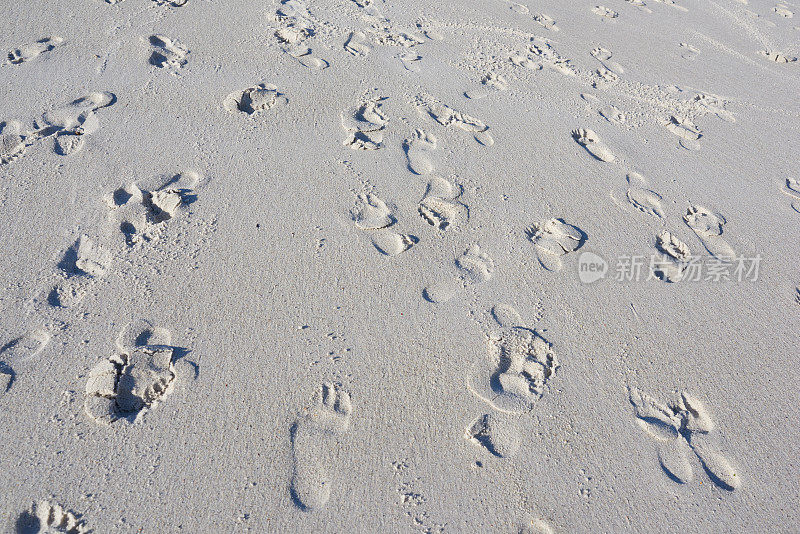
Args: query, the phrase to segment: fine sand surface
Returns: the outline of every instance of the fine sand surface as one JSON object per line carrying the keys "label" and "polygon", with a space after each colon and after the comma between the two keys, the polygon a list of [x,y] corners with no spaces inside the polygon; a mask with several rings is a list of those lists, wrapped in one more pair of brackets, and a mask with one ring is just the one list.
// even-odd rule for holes
{"label": "fine sand surface", "polygon": [[800,2],[755,0],[447,1],[382,0],[5,0],[0,30],[0,532],[529,532],[799,532],[800,504],[800,335]]}

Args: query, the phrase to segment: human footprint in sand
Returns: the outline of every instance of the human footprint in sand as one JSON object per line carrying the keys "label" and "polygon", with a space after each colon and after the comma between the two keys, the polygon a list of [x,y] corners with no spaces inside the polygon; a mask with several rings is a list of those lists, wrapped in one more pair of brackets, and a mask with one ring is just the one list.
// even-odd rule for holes
{"label": "human footprint in sand", "polygon": [[518,450],[520,439],[512,417],[528,413],[533,409],[535,401],[542,397],[547,384],[558,368],[558,363],[550,344],[534,330],[524,326],[519,314],[508,305],[496,305],[492,311],[492,315],[501,328],[500,334],[491,334],[487,337],[488,347],[487,354],[473,365],[468,381],[470,391],[493,408],[495,412],[478,417],[466,430],[465,438],[485,447],[498,457],[512,456]]}
{"label": "human footprint in sand", "polygon": [[352,407],[349,393],[337,385],[326,383],[319,387],[312,400],[311,406],[301,415],[291,428],[291,439],[294,462],[294,471],[290,486],[291,495],[296,505],[304,511],[314,511],[324,506],[330,498],[332,482],[331,473],[336,457],[336,441],[349,429]]}

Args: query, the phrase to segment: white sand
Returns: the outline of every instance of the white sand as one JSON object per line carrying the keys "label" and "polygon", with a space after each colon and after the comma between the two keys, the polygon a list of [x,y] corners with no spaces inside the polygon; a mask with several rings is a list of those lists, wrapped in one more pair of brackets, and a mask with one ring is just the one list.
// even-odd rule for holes
{"label": "white sand", "polygon": [[[0,40],[9,57],[0,67],[0,283],[0,530],[17,532],[367,532],[797,532],[800,527],[798,368],[800,197],[800,3],[737,0],[631,0],[536,2],[239,1],[235,0],[28,1],[3,4]],[[638,280],[614,279],[630,257],[643,262]],[[758,276],[734,268],[758,257]]]}

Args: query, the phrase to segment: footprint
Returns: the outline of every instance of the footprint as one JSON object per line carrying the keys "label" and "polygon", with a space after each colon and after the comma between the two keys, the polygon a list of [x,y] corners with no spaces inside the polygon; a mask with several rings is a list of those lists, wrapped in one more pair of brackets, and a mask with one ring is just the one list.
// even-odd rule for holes
{"label": "footprint", "polygon": [[524,326],[521,316],[514,308],[509,305],[503,304],[498,304],[492,307],[491,314],[493,319],[503,328],[508,328],[518,326]]}
{"label": "footprint", "polygon": [[518,530],[519,534],[554,534],[553,530],[545,520],[540,518],[529,518],[523,526]]}
{"label": "footprint", "polygon": [[606,145],[602,142],[597,134],[593,130],[581,128],[572,131],[572,136],[575,141],[586,149],[592,156],[601,161],[606,162],[611,162],[615,160],[615,156]]}
{"label": "footprint", "polygon": [[360,31],[355,31],[350,33],[348,38],[344,45],[344,50],[354,56],[364,57],[372,50],[366,40],[366,35]]}
{"label": "footprint", "polygon": [[34,329],[21,336],[10,341],[0,348],[0,397],[2,397],[12,386],[16,376],[15,367],[26,362],[33,360],[39,356],[44,350],[51,340],[51,336],[46,330],[40,329]]}
{"label": "footprint", "polygon": [[223,101],[223,106],[227,111],[232,113],[239,112],[252,116],[277,106],[282,106],[288,104],[288,100],[283,94],[279,92],[277,86],[267,83],[262,83],[242,90],[230,93]]}
{"label": "footprint", "polygon": [[785,186],[782,192],[792,198],[791,206],[796,212],[800,213],[800,182],[793,178],[786,178]]}
{"label": "footprint", "polygon": [[162,35],[153,35],[149,37],[149,42],[153,50],[148,63],[159,68],[166,68],[171,70],[173,74],[176,74],[178,69],[182,68],[187,62],[187,56],[190,52],[178,42]]}
{"label": "footprint", "polygon": [[595,14],[601,17],[601,20],[611,20],[615,19],[619,17],[619,13],[615,11],[604,6],[596,6],[590,10]]}
{"label": "footprint", "polygon": [[278,9],[275,13],[274,20],[278,23],[278,27],[273,33],[282,51],[299,62],[303,66],[316,70],[322,70],[329,66],[328,62],[313,55],[312,50],[306,43],[311,40],[317,35],[316,21],[310,13],[305,3],[299,0],[282,0]]}
{"label": "footprint", "polygon": [[461,187],[439,177],[434,176],[429,183],[424,196],[418,206],[418,211],[421,217],[429,224],[435,228],[443,231],[460,227],[469,219],[469,210],[467,206],[458,200],[463,192]]}
{"label": "footprint", "polygon": [[631,205],[638,210],[648,215],[658,218],[664,218],[664,213],[661,203],[662,197],[654,191],[646,188],[647,182],[645,178],[640,173],[632,172],[627,175],[627,181],[629,185],[626,194],[628,200]]}
{"label": "footprint", "polygon": [[624,73],[623,67],[618,63],[611,60],[613,55],[611,51],[602,47],[596,47],[589,53],[597,60],[609,71],[615,74],[620,75]]}
{"label": "footprint", "polygon": [[653,274],[660,280],[671,283],[679,282],[682,278],[692,258],[691,252],[688,246],[676,236],[668,231],[664,230],[657,236],[656,245],[657,252],[661,253],[659,262],[653,266]]}
{"label": "footprint", "polygon": [[481,88],[465,92],[466,97],[473,100],[483,98],[497,92],[507,90],[508,86],[507,80],[500,74],[490,72],[481,79]]}
{"label": "footprint", "polygon": [[428,115],[441,125],[447,127],[454,127],[473,134],[476,141],[485,146],[490,146],[494,144],[494,140],[488,131],[489,127],[477,118],[458,111],[446,105],[436,102],[431,101],[422,97],[418,97],[415,102],[420,112]]}
{"label": "footprint", "polygon": [[516,326],[504,329],[500,334],[487,336],[488,348],[486,356],[474,364],[469,376],[468,385],[470,391],[498,411],[508,414],[523,414],[532,410],[536,400],[542,397],[549,381],[559,367],[551,345],[535,331],[525,327]]}
{"label": "footprint", "polygon": [[428,301],[434,303],[441,303],[451,300],[460,291],[471,285],[479,284],[487,281],[491,278],[494,271],[494,262],[492,258],[481,251],[480,247],[476,244],[471,246],[460,256],[454,261],[458,270],[457,277],[453,280],[435,283],[423,289],[423,297]]}
{"label": "footprint", "polygon": [[403,147],[406,154],[408,168],[414,173],[420,175],[427,175],[433,172],[434,167],[427,154],[437,148],[437,140],[435,136],[427,133],[421,129],[416,129],[412,137],[403,141]]}
{"label": "footprint", "polygon": [[385,98],[380,97],[362,102],[355,110],[341,113],[341,124],[348,136],[342,143],[354,150],[376,150],[382,147],[383,133],[388,121],[381,108]]}
{"label": "footprint", "polygon": [[646,13],[652,13],[652,10],[646,7],[646,3],[642,0],[626,0],[626,2],[627,2],[635,7],[641,11],[645,12]]}
{"label": "footprint", "polygon": [[676,9],[683,12],[688,12],[688,9],[678,4],[673,0],[654,0],[655,2],[667,5]]}
{"label": "footprint", "polygon": [[[532,43],[529,47],[526,55],[523,60],[523,66],[530,69],[545,68],[570,77],[576,77],[577,74],[569,59],[562,57],[552,46],[548,41],[537,37],[531,39]],[[515,62],[514,57],[511,62]]]}
{"label": "footprint", "polygon": [[700,50],[693,46],[684,42],[680,42],[679,46],[681,50],[681,57],[688,60],[694,60],[700,54]]}
{"label": "footprint", "polygon": [[177,216],[182,209],[196,200],[196,191],[200,187],[202,178],[197,172],[185,171],[172,177],[154,191],[142,190],[134,183],[116,190],[105,198],[109,211],[109,222],[121,232],[126,244],[130,247],[157,241],[164,229],[166,222]]}
{"label": "footprint", "polygon": [[30,146],[36,139],[36,137],[25,131],[21,122],[14,120],[0,122],[0,165],[9,163],[18,159],[24,155],[28,146]]}
{"label": "footprint", "polygon": [[351,216],[357,227],[363,230],[375,230],[387,228],[395,223],[396,219],[387,205],[376,195],[369,193],[362,193],[357,195],[356,205],[351,210]]}
{"label": "footprint", "polygon": [[792,18],[794,14],[791,10],[788,5],[779,3],[773,8],[773,12],[782,17],[787,18]]}
{"label": "footprint", "polygon": [[619,81],[619,76],[615,73],[609,70],[604,67],[601,67],[595,71],[596,75],[598,79],[593,81],[592,85],[596,88],[603,86],[611,85]]}
{"label": "footprint", "polygon": [[551,31],[556,32],[560,31],[555,22],[551,17],[545,14],[536,14],[531,18],[537,23],[541,26]]}
{"label": "footprint", "polygon": [[777,63],[783,64],[797,62],[798,58],[793,56],[788,56],[783,53],[769,50],[765,50],[760,52],[761,55],[765,57],[770,61]]}
{"label": "footprint", "polygon": [[706,93],[702,93],[695,96],[694,101],[700,108],[707,112],[715,115],[719,118],[727,122],[732,123],[736,122],[734,115],[729,111],[725,109],[726,102],[721,97]]}
{"label": "footprint", "polygon": [[688,118],[675,116],[673,115],[664,125],[668,130],[679,138],[679,144],[683,147],[689,150],[699,150],[700,147],[699,140],[703,135],[699,128]]}
{"label": "footprint", "polygon": [[99,279],[103,278],[109,269],[112,262],[112,257],[110,252],[95,243],[85,233],[69,248],[59,264],[62,273],[62,277],[49,294],[48,301],[54,307],[70,308],[80,303],[91,286]]}
{"label": "footprint", "polygon": [[139,420],[148,410],[152,409],[172,391],[176,376],[174,368],[174,347],[170,346],[171,336],[168,330],[153,327],[148,321],[138,321],[127,326],[121,333],[117,341],[117,353],[97,363],[89,372],[85,392],[85,412],[96,422],[102,424],[111,424],[118,420],[123,419],[132,422]]}
{"label": "footprint", "polygon": [[54,149],[57,154],[65,156],[78,152],[84,145],[86,136],[95,132],[99,127],[99,121],[97,117],[97,111],[110,106],[116,102],[116,97],[110,92],[92,92],[67,104],[58,109],[43,114],[41,121],[37,121],[36,126],[39,130],[36,134],[40,138],[55,135]]}
{"label": "footprint", "polygon": [[16,65],[33,60],[43,53],[49,52],[59,45],[63,43],[63,38],[56,36],[51,36],[39,40],[34,43],[28,44],[11,51],[7,55],[7,63]]}
{"label": "footprint", "polygon": [[609,105],[601,107],[598,111],[599,114],[609,122],[613,124],[620,125],[627,123],[627,117],[626,113],[621,110],[613,104],[609,104]]}
{"label": "footprint", "polygon": [[514,456],[520,448],[520,438],[519,431],[507,415],[503,414],[490,413],[481,415],[466,428],[465,438],[475,444],[485,448],[494,455],[501,458]]}
{"label": "footprint", "polygon": [[408,52],[402,52],[396,56],[401,62],[404,68],[408,71],[415,72],[420,72],[420,67],[416,64],[422,60],[422,56],[414,53]]}
{"label": "footprint", "polygon": [[693,481],[693,470],[688,453],[693,452],[697,457],[712,481],[725,490],[732,491],[740,487],[741,482],[735,470],[712,442],[714,425],[702,402],[684,391],[680,399],[671,406],[665,406],[635,388],[629,388],[629,397],[639,424],[642,429],[658,442],[658,457],[662,468],[669,478],[676,482],[684,484]]}
{"label": "footprint", "polygon": [[337,438],[345,433],[349,427],[352,411],[350,395],[337,384],[323,384],[312,398],[312,404],[291,428],[291,440],[294,463],[294,468],[290,486],[290,492],[296,505],[304,511],[314,511],[323,507],[329,499],[332,487],[332,474],[336,461]]}
{"label": "footprint", "polygon": [[383,254],[389,256],[396,256],[406,251],[419,242],[418,237],[408,234],[402,234],[389,231],[379,233],[373,238],[372,242],[376,249]]}
{"label": "footprint", "polygon": [[494,269],[494,262],[488,255],[482,252],[479,246],[476,244],[469,247],[464,254],[456,259],[455,263],[460,271],[460,276],[468,285],[473,284],[479,284],[488,281],[492,276]]}
{"label": "footprint", "polygon": [[396,256],[406,251],[420,241],[415,235],[397,233],[386,229],[395,224],[396,219],[391,210],[379,197],[371,193],[362,193],[357,195],[356,203],[350,212],[351,218],[359,229],[373,232],[372,241],[373,246],[381,253],[388,256]]}
{"label": "footprint", "polygon": [[735,258],[736,254],[734,250],[722,236],[726,219],[721,215],[713,212],[699,205],[693,205],[688,208],[687,213],[683,218],[688,227],[694,231],[707,251],[715,257],[722,260]]}
{"label": "footprint", "polygon": [[534,244],[539,262],[546,269],[550,271],[558,271],[562,269],[563,265],[561,257],[580,248],[585,242],[587,238],[586,234],[577,227],[569,224],[559,218],[554,218],[541,223],[534,224],[526,230],[527,237]]}
{"label": "footprint", "polygon": [[19,534],[61,533],[68,534],[86,534],[92,531],[85,524],[81,517],[57,504],[46,501],[40,501],[33,504],[30,510],[25,512],[18,517],[14,530]]}
{"label": "footprint", "polygon": [[510,9],[516,13],[525,15],[529,13],[529,9],[523,5],[510,0],[503,0],[508,4]]}

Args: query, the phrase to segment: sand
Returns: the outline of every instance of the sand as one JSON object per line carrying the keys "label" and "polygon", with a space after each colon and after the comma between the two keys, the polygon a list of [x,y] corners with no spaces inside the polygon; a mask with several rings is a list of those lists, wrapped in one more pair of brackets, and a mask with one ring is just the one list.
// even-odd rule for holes
{"label": "sand", "polygon": [[653,0],[452,2],[168,0],[31,0],[2,6],[0,88],[0,531],[18,532],[797,532],[800,525],[798,392],[800,189],[800,4],[749,0]]}

